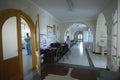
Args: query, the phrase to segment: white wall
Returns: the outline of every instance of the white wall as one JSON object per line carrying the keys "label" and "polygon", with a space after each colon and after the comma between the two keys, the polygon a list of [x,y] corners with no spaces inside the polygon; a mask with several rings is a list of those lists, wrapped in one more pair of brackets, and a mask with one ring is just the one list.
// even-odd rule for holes
{"label": "white wall", "polygon": [[[46,34],[47,36],[47,27],[45,26],[50,26],[57,25],[55,26],[59,27],[59,21],[46,11],[40,8],[32,2],[29,0],[1,0],[0,3],[0,10],[9,9],[16,9],[20,10],[24,12],[35,22],[36,15],[39,14],[40,18],[39,16],[40,20],[40,33],[42,34]],[[47,39],[47,45],[48,45],[52,42],[56,42],[56,38],[54,37],[56,36],[55,34],[53,38],[51,38]]]}
{"label": "white wall", "polygon": [[93,43],[93,36],[94,36],[91,30],[90,29],[89,27],[88,32],[88,42]]}
{"label": "white wall", "polygon": [[[57,28],[56,27],[57,32],[56,30],[57,34],[58,35],[53,35],[53,37],[49,38],[51,37],[47,37],[47,44],[47,46],[51,45],[49,44],[57,41],[59,41],[59,36],[60,38],[59,33],[59,27],[58,29],[59,25],[59,23],[58,23],[56,19],[55,21],[55,18],[49,15],[43,14],[41,14],[40,17],[40,33],[42,34],[46,34],[46,37],[47,35],[47,26],[52,26],[52,28],[54,24]],[[58,37],[58,38],[57,39],[57,37]]]}
{"label": "white wall", "polygon": [[88,42],[88,31],[83,31],[83,42]]}

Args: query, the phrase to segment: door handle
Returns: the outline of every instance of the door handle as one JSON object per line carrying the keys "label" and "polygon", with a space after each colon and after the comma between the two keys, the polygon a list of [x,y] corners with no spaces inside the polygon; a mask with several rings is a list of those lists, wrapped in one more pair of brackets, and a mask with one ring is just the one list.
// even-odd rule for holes
{"label": "door handle", "polygon": [[17,49],[19,50],[15,50],[18,51],[22,51],[22,49]]}

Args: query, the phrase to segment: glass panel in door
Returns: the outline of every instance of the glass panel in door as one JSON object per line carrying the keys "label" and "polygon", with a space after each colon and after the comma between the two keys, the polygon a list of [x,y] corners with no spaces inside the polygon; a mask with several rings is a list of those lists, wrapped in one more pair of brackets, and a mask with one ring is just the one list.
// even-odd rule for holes
{"label": "glass panel in door", "polygon": [[16,25],[17,27],[16,22],[16,17],[12,17],[8,19],[4,24],[2,30],[2,36],[3,50],[3,59],[5,60],[13,57],[18,56],[18,46],[17,42],[18,44],[17,39],[17,29]]}

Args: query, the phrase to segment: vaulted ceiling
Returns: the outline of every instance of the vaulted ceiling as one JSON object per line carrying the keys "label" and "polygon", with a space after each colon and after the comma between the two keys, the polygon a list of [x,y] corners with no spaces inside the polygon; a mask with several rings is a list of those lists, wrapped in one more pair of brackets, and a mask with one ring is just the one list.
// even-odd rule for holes
{"label": "vaulted ceiling", "polygon": [[79,21],[88,20],[95,20],[97,17],[98,13],[100,13],[108,3],[110,1],[108,0],[30,0],[32,1],[37,5],[41,7],[42,8],[47,11],[59,20],[63,22]]}

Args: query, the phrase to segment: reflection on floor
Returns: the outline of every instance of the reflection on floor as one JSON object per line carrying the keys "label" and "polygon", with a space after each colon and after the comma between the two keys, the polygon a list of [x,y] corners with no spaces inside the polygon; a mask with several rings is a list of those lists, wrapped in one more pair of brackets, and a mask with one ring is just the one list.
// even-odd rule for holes
{"label": "reflection on floor", "polygon": [[[94,54],[88,49],[87,48],[89,47],[87,46],[85,42],[83,45],[83,42],[82,42],[75,44],[72,48],[71,46],[71,50],[70,48],[71,52],[66,52],[68,53],[64,56],[63,57],[62,59],[61,57],[61,61],[60,59],[58,63],[64,63],[76,65],[90,66],[90,68],[92,63],[94,67],[102,68],[106,68],[106,64],[107,64],[106,60],[106,56],[105,56]],[[87,49],[88,51],[84,50]]]}
{"label": "reflection on floor", "polygon": [[58,62],[60,63],[64,63],[76,65],[80,65],[89,66],[88,60],[86,54],[85,53],[85,49],[84,51],[83,47],[80,47],[84,45],[82,43],[78,45],[74,45],[70,50],[72,51],[68,51],[66,55]]}
{"label": "reflection on floor", "polygon": [[27,55],[27,53],[26,49],[24,49],[22,50],[23,56],[22,54],[23,58],[22,56],[23,60],[23,71],[24,75],[25,75],[30,72],[30,71],[32,68],[32,55]]}

